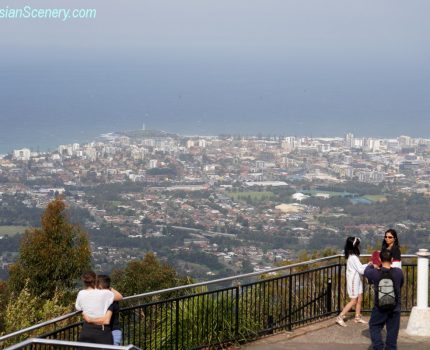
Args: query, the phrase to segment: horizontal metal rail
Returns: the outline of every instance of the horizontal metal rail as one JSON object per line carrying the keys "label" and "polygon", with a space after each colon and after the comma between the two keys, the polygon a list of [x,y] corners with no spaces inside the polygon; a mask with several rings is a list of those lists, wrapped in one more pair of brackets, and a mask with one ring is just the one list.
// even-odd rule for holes
{"label": "horizontal metal rail", "polygon": [[[131,300],[139,298],[152,296],[180,290],[196,288],[197,287],[208,286],[214,284],[220,284],[226,282],[237,281],[243,279],[267,274],[289,269],[308,265],[326,261],[338,258],[342,258],[345,256],[342,254],[338,254],[330,256],[306,261],[273,268],[262,271],[249,273],[218,279],[191,284],[174,287],[156,291],[144,293],[132,296],[124,297],[123,300]],[[401,258],[416,258],[416,254],[404,254]],[[361,257],[370,257],[372,254],[361,254]]]}
{"label": "horizontal metal rail", "polygon": [[69,313],[49,320],[20,330],[14,332],[0,337],[0,342],[22,334],[36,330],[55,323],[58,322],[68,319],[81,313],[81,311],[74,311],[76,312]]}
{"label": "horizontal metal rail", "polygon": [[157,291],[149,292],[137,295],[129,296],[124,298],[123,300],[130,300],[157,295],[180,290],[196,288],[197,287],[208,286],[214,284],[219,284],[227,282],[236,281],[252,277],[259,276],[280,271],[312,264],[326,261],[342,257],[344,256],[340,254],[335,255],[311,260],[304,262],[296,263],[288,265],[273,268],[262,271],[255,272],[243,274],[238,275],[224,278],[201,282],[169,288]]}
{"label": "horizontal metal rail", "polygon": [[88,348],[95,349],[118,350],[142,350],[134,345],[120,346],[111,345],[77,342],[65,341],[48,339],[32,338],[11,346],[4,349],[5,350],[16,350],[25,348],[26,346],[30,346],[34,344],[47,345],[60,347],[66,349],[70,348],[71,349],[75,349],[79,348],[90,349]]}

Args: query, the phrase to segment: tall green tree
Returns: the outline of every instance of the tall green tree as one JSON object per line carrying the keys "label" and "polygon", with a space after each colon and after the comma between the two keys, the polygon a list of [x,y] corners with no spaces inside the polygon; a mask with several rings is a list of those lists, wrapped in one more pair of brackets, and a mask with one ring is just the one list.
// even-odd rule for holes
{"label": "tall green tree", "polygon": [[73,289],[82,272],[90,267],[91,252],[87,235],[77,226],[70,223],[66,213],[66,205],[62,199],[58,198],[49,203],[41,219],[41,227],[27,230],[21,242],[19,259],[10,269],[9,287],[11,292],[17,295],[26,285],[31,295],[51,300],[57,291],[67,292]]}

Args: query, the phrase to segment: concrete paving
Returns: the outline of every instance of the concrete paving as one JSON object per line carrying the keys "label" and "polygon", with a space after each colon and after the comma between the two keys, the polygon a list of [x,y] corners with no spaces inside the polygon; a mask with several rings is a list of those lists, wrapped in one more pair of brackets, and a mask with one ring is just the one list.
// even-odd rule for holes
{"label": "concrete paving", "polygon": [[[287,349],[308,350],[314,349],[323,350],[334,350],[338,349],[357,350],[368,350],[372,349],[369,331],[367,324],[355,324],[351,318],[347,322],[347,327],[341,327],[335,323],[335,317],[330,319],[297,329],[292,332],[282,332],[271,336],[267,336],[254,342],[248,343],[237,348],[245,350],[283,350]],[[430,350],[430,337],[412,337],[406,334],[405,330],[407,326],[408,317],[402,317],[401,322],[401,329],[399,333],[398,346],[398,350]],[[367,320],[370,317],[362,317]],[[386,338],[384,333],[383,338]]]}

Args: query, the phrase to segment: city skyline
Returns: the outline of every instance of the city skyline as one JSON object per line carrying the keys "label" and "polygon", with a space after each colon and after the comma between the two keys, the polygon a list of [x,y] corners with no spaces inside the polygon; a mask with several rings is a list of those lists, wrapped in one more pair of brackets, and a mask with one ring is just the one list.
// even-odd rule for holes
{"label": "city skyline", "polygon": [[[175,135],[184,139],[205,139],[232,138],[246,140],[274,140],[279,141],[288,140],[309,140],[334,141],[345,140],[352,148],[355,140],[357,148],[361,148],[367,142],[373,145],[375,141],[381,141],[385,142],[393,140],[405,143],[412,143],[415,145],[421,142],[430,142],[430,137],[414,137],[403,134],[392,137],[383,137],[357,136],[350,132],[340,135],[321,136],[307,135],[303,135],[299,136],[295,135],[267,134],[262,133],[254,134],[227,133],[216,135],[184,134],[158,130],[147,129],[145,123],[143,123],[144,127],[142,129],[117,131],[113,131],[101,134],[90,140],[81,141],[63,142],[52,146],[45,150],[41,150],[30,146],[26,146],[15,148],[3,153],[0,152],[0,156],[10,154],[24,150],[27,152],[29,157],[31,153],[54,153],[63,148],[74,147],[79,147],[83,145],[88,145],[108,140],[113,137],[119,137],[119,135],[125,135],[142,131],[151,133],[152,132],[168,135]],[[160,136],[144,136],[148,138]]]}
{"label": "city skyline", "polygon": [[[430,5],[424,1],[409,3],[386,1],[305,1],[199,1],[130,1],[118,3],[74,1],[61,1],[63,7],[94,7],[97,11],[97,18],[62,21],[53,19],[0,19],[2,56],[0,60],[0,149],[22,147],[29,142],[43,149],[66,140],[86,140],[112,130],[129,130],[140,126],[143,119],[154,128],[175,132],[201,134],[242,133],[253,134],[261,133],[310,134],[324,136],[351,131],[356,134],[383,137],[405,134],[424,137],[430,134],[430,103],[427,97],[430,91],[430,40],[426,34],[430,28],[426,15],[430,9]],[[24,0],[6,4],[9,9],[25,5]],[[49,9],[53,2],[37,1],[37,6]]]}

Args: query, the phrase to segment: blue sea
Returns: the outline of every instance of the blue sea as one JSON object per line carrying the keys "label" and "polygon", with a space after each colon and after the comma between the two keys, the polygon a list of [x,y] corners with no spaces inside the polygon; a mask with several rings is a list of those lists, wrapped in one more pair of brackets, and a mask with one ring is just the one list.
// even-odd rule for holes
{"label": "blue sea", "polygon": [[401,135],[430,138],[430,65],[419,62],[344,62],[328,59],[304,59],[300,57],[266,57],[262,53],[248,58],[225,56],[220,57],[183,55],[172,57],[168,55],[153,56],[96,58],[78,60],[61,57],[51,61],[3,60],[0,70],[0,153],[7,153],[17,148],[28,147],[34,150],[49,150],[66,143],[91,141],[100,134],[108,132],[140,129],[144,123],[147,129],[158,129],[186,135],[251,134],[306,136],[342,136],[349,131],[358,136],[381,137],[395,137]]}

